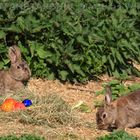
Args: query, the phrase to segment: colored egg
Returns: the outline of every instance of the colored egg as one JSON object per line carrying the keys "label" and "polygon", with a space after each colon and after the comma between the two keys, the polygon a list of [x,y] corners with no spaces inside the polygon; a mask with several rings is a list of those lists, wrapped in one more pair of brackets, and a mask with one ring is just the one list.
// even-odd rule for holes
{"label": "colored egg", "polygon": [[16,110],[20,110],[25,108],[25,105],[24,104],[20,102],[16,102],[14,108]]}
{"label": "colored egg", "polygon": [[3,102],[5,103],[9,103],[10,102],[11,103],[15,103],[16,101],[16,100],[12,98],[8,98]]}
{"label": "colored egg", "polygon": [[32,105],[32,101],[28,99],[25,99],[22,103],[26,106],[24,107],[28,107]]}
{"label": "colored egg", "polygon": [[1,108],[3,111],[9,112],[14,110],[14,105],[15,107],[16,100],[12,99],[13,98],[9,98],[5,100],[2,105]]}

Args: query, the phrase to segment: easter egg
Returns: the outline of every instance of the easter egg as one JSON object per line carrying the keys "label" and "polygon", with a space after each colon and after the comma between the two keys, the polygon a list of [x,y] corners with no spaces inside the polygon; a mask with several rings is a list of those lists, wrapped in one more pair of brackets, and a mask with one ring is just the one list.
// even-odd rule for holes
{"label": "easter egg", "polygon": [[5,100],[2,105],[1,108],[3,111],[9,112],[14,110],[14,105],[15,107],[16,100],[12,99],[13,98],[9,98]]}
{"label": "easter egg", "polygon": [[25,105],[24,104],[20,102],[16,102],[14,106],[14,109],[17,110],[24,109],[25,107]]}
{"label": "easter egg", "polygon": [[22,103],[26,106],[24,107],[28,107],[32,105],[32,104],[31,100],[27,99],[25,99]]}
{"label": "easter egg", "polygon": [[5,103],[9,103],[10,102],[11,103],[15,103],[16,101],[16,100],[12,98],[8,98],[3,102]]}

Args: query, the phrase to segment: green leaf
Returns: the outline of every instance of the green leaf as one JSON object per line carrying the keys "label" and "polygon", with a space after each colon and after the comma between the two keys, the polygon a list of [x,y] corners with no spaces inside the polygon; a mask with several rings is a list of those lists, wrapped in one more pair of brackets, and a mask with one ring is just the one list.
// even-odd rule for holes
{"label": "green leaf", "polygon": [[82,112],[87,113],[91,112],[91,110],[89,106],[82,101],[79,101],[77,104],[72,107],[72,109],[78,109]]}
{"label": "green leaf", "polygon": [[125,61],[124,63],[123,58],[119,51],[116,51],[116,57],[119,61],[120,62],[124,64],[125,64]]}
{"label": "green leaf", "polygon": [[34,44],[35,48],[34,46],[32,52],[33,50],[32,54],[35,50],[37,54],[41,59],[43,59],[47,58],[47,51],[44,50],[44,45],[43,44],[37,43],[35,42]]}
{"label": "green leaf", "polygon": [[3,28],[4,31],[7,31],[20,33],[21,31],[21,27],[20,29],[19,25],[12,24],[10,27]]}
{"label": "green leaf", "polygon": [[11,61],[9,59],[3,59],[4,64],[6,65]]}
{"label": "green leaf", "polygon": [[44,50],[40,48],[40,49],[37,50],[37,52],[38,56],[42,59],[46,58],[46,54],[47,54],[45,50],[44,52]]}
{"label": "green leaf", "polygon": [[102,62],[105,63],[107,62],[107,57],[108,56],[104,55],[102,57]]}
{"label": "green leaf", "polygon": [[115,18],[113,14],[111,18],[112,19],[112,23],[115,28],[118,26],[118,22],[116,18],[116,16]]}
{"label": "green leaf", "polygon": [[77,39],[78,42],[84,45],[89,47],[90,46],[88,42],[86,42],[82,36],[78,36]]}
{"label": "green leaf", "polygon": [[60,71],[59,73],[60,77],[64,82],[67,78],[68,72],[63,70],[64,71]]}
{"label": "green leaf", "polygon": [[110,87],[111,86],[115,86],[121,83],[119,82],[121,81],[115,80],[113,80],[109,82]]}
{"label": "green leaf", "polygon": [[85,104],[81,104],[79,107],[79,110],[82,112],[86,113],[90,113],[91,111],[90,107],[89,106]]}
{"label": "green leaf", "polygon": [[1,39],[5,38],[6,34],[4,31],[0,30],[0,39]]}
{"label": "green leaf", "polygon": [[136,83],[131,85],[128,87],[131,91],[134,91],[140,89],[140,84],[139,83]]}
{"label": "green leaf", "polygon": [[2,62],[0,62],[0,69],[2,69],[4,67],[4,63]]}
{"label": "green leaf", "polygon": [[76,72],[81,75],[84,76],[85,76],[85,75],[81,68],[78,64],[73,64],[73,66],[72,64],[73,68],[75,71]]}
{"label": "green leaf", "polygon": [[66,60],[65,63],[71,71],[73,73],[74,73],[74,69],[72,63],[70,61]]}
{"label": "green leaf", "polygon": [[109,63],[111,67],[112,71],[113,69],[114,71],[115,65],[113,61],[111,56],[109,56]]}
{"label": "green leaf", "polygon": [[97,140],[138,140],[138,138],[132,135],[131,135],[124,131],[115,131],[107,135],[103,136],[97,138]]}
{"label": "green leaf", "polygon": [[52,73],[48,75],[47,78],[49,80],[54,80],[55,78],[55,77],[54,73]]}
{"label": "green leaf", "polygon": [[25,22],[23,17],[18,17],[17,19],[17,23],[23,31],[24,29],[25,31],[26,27]]}

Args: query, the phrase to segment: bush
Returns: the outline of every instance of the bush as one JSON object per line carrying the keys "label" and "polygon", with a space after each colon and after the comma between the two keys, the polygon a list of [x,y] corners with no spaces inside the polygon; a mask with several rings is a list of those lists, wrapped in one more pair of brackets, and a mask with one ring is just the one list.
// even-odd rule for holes
{"label": "bush", "polygon": [[[89,0],[87,3],[83,0],[60,0],[62,1],[57,0],[53,1],[49,0],[32,1],[24,0],[2,0],[0,4],[0,13],[1,11],[0,20],[0,50],[10,45],[17,44],[22,49],[24,57],[29,63],[31,69],[34,76],[51,79],[57,78],[63,81],[82,82],[93,79],[99,74],[106,72],[110,75],[118,76],[122,74],[139,74],[138,70],[132,66],[134,61],[140,62],[140,33],[139,26],[140,7],[139,9],[140,2],[136,0],[124,0],[120,1],[116,0]],[[5,48],[4,51],[0,51],[1,61],[0,68],[7,66],[9,61],[5,57]]]}

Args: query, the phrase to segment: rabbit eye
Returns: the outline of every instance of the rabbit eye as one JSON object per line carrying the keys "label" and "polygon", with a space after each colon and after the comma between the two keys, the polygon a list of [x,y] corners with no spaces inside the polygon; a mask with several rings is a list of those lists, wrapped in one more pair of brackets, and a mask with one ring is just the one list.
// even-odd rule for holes
{"label": "rabbit eye", "polygon": [[102,116],[103,120],[104,119],[107,117],[107,113],[103,113]]}
{"label": "rabbit eye", "polygon": [[20,69],[20,66],[17,66],[17,69]]}

